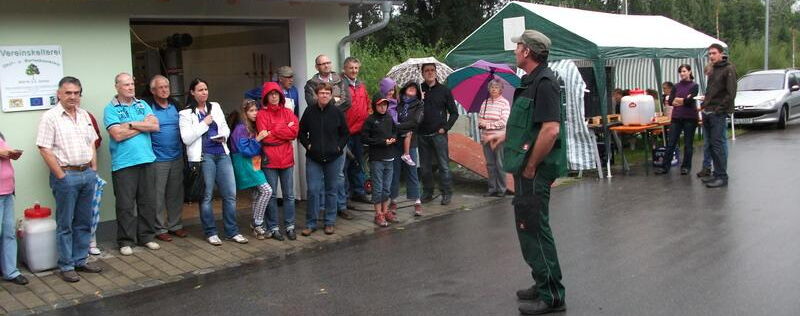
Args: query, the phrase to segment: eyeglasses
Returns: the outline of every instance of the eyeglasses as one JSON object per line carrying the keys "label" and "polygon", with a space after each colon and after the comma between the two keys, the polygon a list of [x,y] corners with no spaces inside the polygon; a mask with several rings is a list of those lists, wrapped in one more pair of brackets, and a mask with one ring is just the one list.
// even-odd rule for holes
{"label": "eyeglasses", "polygon": [[331,61],[326,61],[328,62],[319,63],[315,64],[318,66],[326,65],[330,65],[331,63]]}

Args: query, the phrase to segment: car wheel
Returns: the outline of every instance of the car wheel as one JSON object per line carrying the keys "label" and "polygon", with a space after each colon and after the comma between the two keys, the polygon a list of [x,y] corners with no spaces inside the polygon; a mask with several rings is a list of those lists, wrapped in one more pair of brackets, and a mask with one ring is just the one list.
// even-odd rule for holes
{"label": "car wheel", "polygon": [[786,127],[788,119],[788,114],[787,107],[783,106],[781,109],[779,120],[776,125],[777,129],[786,129]]}

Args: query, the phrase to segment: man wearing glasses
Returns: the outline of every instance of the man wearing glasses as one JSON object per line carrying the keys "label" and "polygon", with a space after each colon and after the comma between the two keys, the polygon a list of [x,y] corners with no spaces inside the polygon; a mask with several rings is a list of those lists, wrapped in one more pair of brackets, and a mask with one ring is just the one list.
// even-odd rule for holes
{"label": "man wearing glasses", "polygon": [[317,99],[315,91],[316,86],[323,82],[328,83],[333,87],[332,96],[334,105],[342,111],[346,111],[350,106],[350,98],[348,90],[344,84],[341,76],[332,70],[332,63],[329,57],[325,55],[318,55],[315,60],[315,68],[317,69],[318,73],[312,76],[312,78],[307,81],[304,88],[305,94],[305,100],[308,105],[316,104]]}

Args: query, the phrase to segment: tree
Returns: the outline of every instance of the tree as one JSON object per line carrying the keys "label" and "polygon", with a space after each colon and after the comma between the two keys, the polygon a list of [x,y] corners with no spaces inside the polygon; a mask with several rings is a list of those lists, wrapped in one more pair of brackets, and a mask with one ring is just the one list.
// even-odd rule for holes
{"label": "tree", "polygon": [[39,75],[40,73],[38,66],[34,65],[36,64],[30,63],[32,64],[29,64],[25,71],[26,75],[28,75],[32,77],[32,80],[36,81],[35,80],[35,75]]}

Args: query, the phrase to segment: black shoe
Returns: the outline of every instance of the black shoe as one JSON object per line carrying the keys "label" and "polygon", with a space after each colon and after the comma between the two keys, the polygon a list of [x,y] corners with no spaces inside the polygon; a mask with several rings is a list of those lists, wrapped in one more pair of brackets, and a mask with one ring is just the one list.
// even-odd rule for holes
{"label": "black shoe", "polygon": [[686,175],[691,171],[687,168],[681,168],[681,170],[680,174],[682,175]]}
{"label": "black shoe", "polygon": [[347,220],[351,220],[355,217],[354,216],[349,210],[345,209],[343,210],[339,210],[341,211],[337,212],[337,215],[343,219]]}
{"label": "black shoe", "polygon": [[496,192],[494,196],[500,198],[504,198],[506,195],[505,191],[501,192]]}
{"label": "black shoe", "polygon": [[297,237],[296,233],[294,229],[287,229],[286,232],[287,238],[290,240],[296,240],[297,238]]}
{"label": "black shoe", "polygon": [[654,173],[658,175],[663,175],[668,173],[670,171],[667,169],[662,168],[658,168],[656,169],[655,169]]}
{"label": "black shoe", "polygon": [[355,195],[349,199],[352,201],[362,203],[372,204],[371,200],[365,195],[363,194],[359,195]]}
{"label": "black shoe", "polygon": [[497,193],[495,192],[488,192],[483,194],[483,197],[495,197]]}
{"label": "black shoe", "polygon": [[72,283],[80,281],[80,277],[74,270],[70,270],[68,271],[63,271],[59,272],[59,275],[64,281]]}
{"label": "black shoe", "polygon": [[441,201],[440,205],[449,205],[451,202],[451,195],[444,195],[443,193]]}
{"label": "black shoe", "polygon": [[25,285],[29,283],[28,279],[22,275],[21,274],[16,277],[12,279],[8,280],[9,281],[16,284],[21,285]]}
{"label": "black shoe", "polygon": [[285,240],[283,236],[280,232],[280,230],[276,230],[271,230],[270,235],[269,237],[276,240],[280,241],[284,241]]}
{"label": "black shoe", "polygon": [[75,267],[75,270],[80,272],[89,273],[98,273],[102,272],[103,268],[95,264],[86,262],[83,266],[79,266]]}
{"label": "black shoe", "polygon": [[518,299],[521,300],[528,300],[532,301],[538,299],[539,295],[535,285],[534,285],[529,288],[520,290],[519,289],[516,293]]}
{"label": "black shoe", "polygon": [[712,181],[706,183],[706,185],[708,188],[712,188],[723,187],[727,186],[728,182],[726,179],[719,179],[719,178]]}
{"label": "black shoe", "polygon": [[529,303],[520,303],[519,310],[522,315],[537,315],[558,312],[566,310],[566,306],[562,303],[558,305],[551,306],[539,299],[537,299]]}
{"label": "black shoe", "polygon": [[423,195],[422,199],[421,197],[421,202],[424,203],[428,203],[434,200],[432,195]]}
{"label": "black shoe", "polygon": [[711,169],[709,168],[704,167],[695,175],[700,178],[706,177],[712,175]]}
{"label": "black shoe", "polygon": [[701,181],[704,183],[708,183],[713,181],[716,180],[716,177],[712,175],[709,175],[709,176],[701,178]]}

